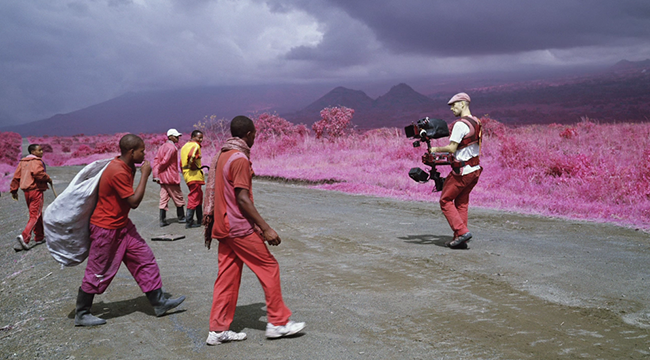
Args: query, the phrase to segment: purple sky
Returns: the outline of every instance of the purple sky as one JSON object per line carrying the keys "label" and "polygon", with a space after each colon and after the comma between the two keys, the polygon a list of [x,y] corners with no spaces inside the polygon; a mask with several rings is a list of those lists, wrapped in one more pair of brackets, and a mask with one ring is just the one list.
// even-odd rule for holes
{"label": "purple sky", "polygon": [[462,76],[495,71],[522,71],[531,69],[610,65],[622,59],[636,61],[650,58],[650,1],[646,0],[517,0],[464,0],[446,1],[424,0],[227,0],[3,0],[0,4],[0,126],[39,120],[56,114],[70,112],[133,91],[195,86],[245,85],[284,83],[330,83],[334,86],[351,81],[402,81],[407,78],[454,74]]}

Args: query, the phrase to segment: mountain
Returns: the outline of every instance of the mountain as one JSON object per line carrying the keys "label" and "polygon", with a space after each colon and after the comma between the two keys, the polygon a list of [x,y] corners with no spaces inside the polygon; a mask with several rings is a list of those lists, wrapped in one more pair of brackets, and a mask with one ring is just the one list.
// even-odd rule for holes
{"label": "mountain", "polygon": [[400,83],[390,89],[388,93],[379,97],[374,101],[373,106],[374,110],[402,111],[421,110],[433,108],[437,105],[435,101],[428,97],[417,92],[406,84]]}
{"label": "mountain", "polygon": [[337,87],[332,90],[300,111],[305,116],[314,115],[318,121],[320,111],[326,107],[337,106],[343,106],[355,109],[355,111],[362,111],[371,107],[373,103],[373,99],[371,98],[362,91],[348,89],[344,87]]}
{"label": "mountain", "polygon": [[426,116],[454,120],[446,101],[456,92],[463,91],[470,93],[472,114],[479,116],[487,115],[506,124],[561,123],[575,123],[586,117],[602,122],[637,122],[650,121],[650,59],[636,62],[623,60],[608,68],[586,74],[504,83],[506,77],[496,78],[490,84],[485,78],[450,80],[434,83],[438,86],[425,95],[402,83],[394,86],[386,93],[373,99],[363,91],[339,86],[329,91],[331,85],[281,85],[225,87],[205,87],[129,93],[77,111],[26,124],[2,128],[0,131],[14,131],[24,136],[90,134],[125,132],[139,133],[163,132],[172,127],[185,133],[205,117],[213,115],[228,119],[240,114],[249,115],[264,112],[278,113],[289,121],[310,125],[319,120],[321,109],[331,106],[345,106],[355,109],[353,123],[360,129],[384,127],[402,127]]}
{"label": "mountain", "polygon": [[365,129],[381,127],[400,127],[402,123],[406,125],[425,116],[440,105],[430,98],[417,92],[407,84],[401,83],[392,88],[385,94],[374,100],[361,91],[337,87],[298,112],[281,115],[293,123],[303,123],[310,125],[320,119],[320,112],[324,107],[345,106],[354,109],[353,123],[361,129]]}

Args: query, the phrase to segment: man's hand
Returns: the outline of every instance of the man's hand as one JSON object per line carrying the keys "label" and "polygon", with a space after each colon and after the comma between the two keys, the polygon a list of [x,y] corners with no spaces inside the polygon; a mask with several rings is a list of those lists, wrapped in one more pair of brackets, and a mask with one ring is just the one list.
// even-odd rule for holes
{"label": "man's hand", "polygon": [[141,173],[143,177],[148,178],[152,171],[149,161],[145,160],[142,164],[140,168]]}
{"label": "man's hand", "polygon": [[202,224],[205,226],[204,229],[204,243],[208,250],[211,248],[212,236],[212,231],[214,222],[214,218],[213,215],[204,215],[202,220]]}
{"label": "man's hand", "polygon": [[276,231],[269,227],[268,229],[263,231],[262,234],[264,241],[266,241],[269,245],[276,246],[280,244],[281,240],[279,236]]}
{"label": "man's hand", "polygon": [[13,200],[17,201],[18,199],[18,193],[16,192],[12,192],[11,195],[13,199]]}

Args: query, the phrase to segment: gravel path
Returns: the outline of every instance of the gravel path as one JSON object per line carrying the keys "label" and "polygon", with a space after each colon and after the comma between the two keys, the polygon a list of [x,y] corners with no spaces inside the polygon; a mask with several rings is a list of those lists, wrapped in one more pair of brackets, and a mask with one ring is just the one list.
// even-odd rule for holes
{"label": "gravel path", "polygon": [[[266,181],[254,181],[255,201],[261,213],[283,238],[282,245],[270,249],[281,264],[284,297],[296,320],[308,322],[304,336],[270,341],[264,338],[265,318],[264,295],[253,273],[245,269],[233,330],[248,332],[247,341],[210,347],[205,345],[213,284],[217,274],[216,249],[207,251],[202,244],[202,229],[187,230],[175,223],[161,230],[157,224],[157,185],[150,183],[144,202],[130,216],[146,240],[168,232],[187,236],[174,242],[149,241],[160,265],[165,290],[175,296],[188,296],[177,312],[158,318],[124,266],[106,293],[96,297],[93,312],[109,322],[97,328],[73,327],[74,303],[85,265],[61,269],[43,245],[21,253],[12,249],[28,214],[22,197],[14,203],[8,193],[0,196],[0,225],[4,234],[0,251],[0,358],[19,359],[308,359],[638,359],[650,357],[650,236],[646,233],[609,225],[551,219],[475,208],[470,208],[470,228],[474,236],[469,250],[450,250],[442,244],[450,239],[448,227],[435,202],[408,202],[323,191]],[[59,194],[80,167],[49,168]],[[53,200],[52,192],[46,192],[46,204]]]}

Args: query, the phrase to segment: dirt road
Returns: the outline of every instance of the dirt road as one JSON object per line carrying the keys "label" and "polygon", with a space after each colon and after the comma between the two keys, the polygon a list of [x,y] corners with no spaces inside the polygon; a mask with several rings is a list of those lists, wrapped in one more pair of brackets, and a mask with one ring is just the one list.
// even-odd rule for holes
{"label": "dirt road", "polygon": [[[294,313],[293,320],[308,322],[304,336],[272,341],[264,339],[265,313],[263,292],[253,273],[245,269],[233,330],[248,332],[247,341],[210,347],[205,345],[213,284],[217,274],[216,251],[203,248],[202,229],[185,230],[179,223],[160,229],[157,220],[157,186],[150,182],[145,200],[130,216],[145,239],[165,233],[184,234],[187,238],[172,242],[149,242],[160,265],[166,292],[188,296],[179,311],[158,319],[124,266],[106,293],[96,297],[93,312],[109,322],[93,329],[73,327],[74,304],[85,266],[60,269],[43,245],[26,252],[14,252],[13,245],[28,216],[23,197],[16,203],[5,193],[0,199],[2,237],[0,279],[0,357],[10,359],[364,359],[638,359],[650,357],[650,236],[646,233],[609,225],[559,220],[470,208],[470,228],[474,235],[469,250],[450,250],[442,244],[450,239],[448,227],[435,202],[406,202],[329,192],[264,181],[255,181],[255,201],[261,213],[283,238],[282,245],[271,250],[281,264],[284,299]],[[49,168],[60,194],[79,168]],[[52,201],[52,192],[46,192],[46,204]]]}

